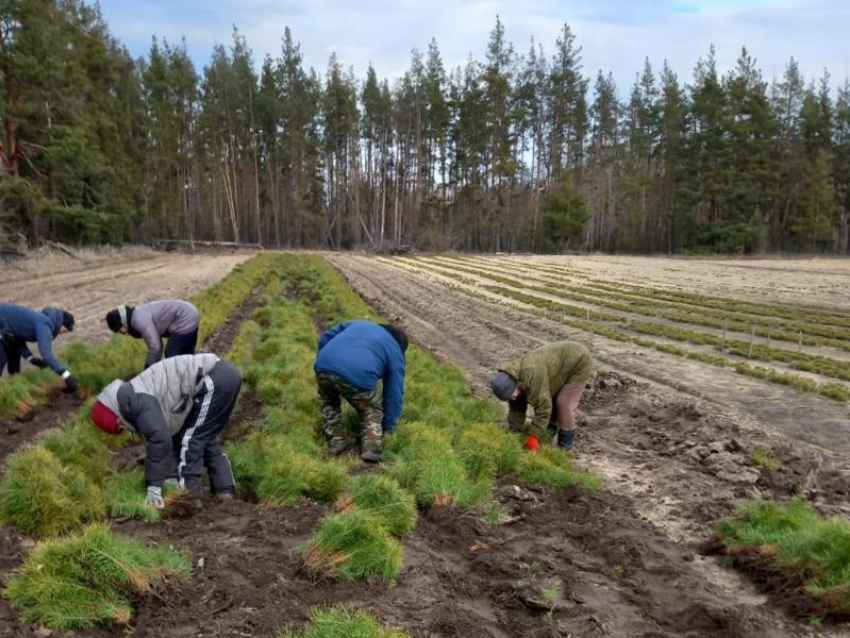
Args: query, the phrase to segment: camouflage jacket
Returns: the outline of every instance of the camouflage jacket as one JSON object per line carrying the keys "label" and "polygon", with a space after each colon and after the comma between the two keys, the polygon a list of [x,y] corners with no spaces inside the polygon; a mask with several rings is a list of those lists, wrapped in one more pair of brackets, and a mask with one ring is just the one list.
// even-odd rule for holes
{"label": "camouflage jacket", "polygon": [[512,376],[524,394],[516,401],[510,402],[508,425],[513,428],[524,428],[528,403],[533,409],[532,431],[540,436],[544,435],[552,413],[553,398],[566,384],[583,382],[590,378],[594,369],[593,359],[588,350],[581,344],[568,341],[552,343],[531,351],[519,359],[500,368]]}

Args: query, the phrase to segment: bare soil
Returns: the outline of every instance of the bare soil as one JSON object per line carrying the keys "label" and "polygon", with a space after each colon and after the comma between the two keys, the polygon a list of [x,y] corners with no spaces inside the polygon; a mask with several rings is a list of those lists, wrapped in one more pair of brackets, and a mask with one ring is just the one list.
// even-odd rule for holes
{"label": "bare soil", "polygon": [[59,350],[66,343],[79,340],[95,343],[107,341],[111,336],[103,320],[108,311],[120,304],[134,305],[158,299],[185,298],[221,279],[237,265],[250,258],[255,253],[196,254],[164,253],[141,249],[131,249],[126,251],[105,250],[98,252],[84,252],[76,259],[60,254],[39,255],[20,264],[11,265],[0,262],[0,299],[38,309],[47,306],[62,307],[75,315],[76,323],[75,331],[54,341]]}
{"label": "bare soil", "polygon": [[[342,603],[377,613],[384,621],[421,637],[470,638],[514,638],[562,636],[652,638],[713,636],[736,638],[754,636],[789,637],[802,635],[798,623],[736,600],[701,577],[694,567],[694,553],[673,544],[648,523],[640,521],[625,499],[611,493],[592,493],[577,487],[556,495],[524,491],[506,482],[499,497],[516,522],[492,527],[462,512],[436,507],[422,513],[414,534],[405,540],[405,568],[394,583],[372,580],[347,583],[315,578],[303,570],[297,549],[309,536],[326,510],[307,502],[288,509],[267,509],[245,502],[212,505],[191,520],[172,520],[156,525],[133,522],[118,526],[119,531],[150,541],[165,542],[191,551],[196,574],[190,581],[173,583],[138,602],[138,614],[128,634],[141,638],[238,637],[272,638],[283,626],[304,624],[313,606]],[[53,632],[56,637],[116,638],[127,634],[124,627],[105,627],[73,633]],[[34,629],[21,627],[19,637],[39,636]]]}

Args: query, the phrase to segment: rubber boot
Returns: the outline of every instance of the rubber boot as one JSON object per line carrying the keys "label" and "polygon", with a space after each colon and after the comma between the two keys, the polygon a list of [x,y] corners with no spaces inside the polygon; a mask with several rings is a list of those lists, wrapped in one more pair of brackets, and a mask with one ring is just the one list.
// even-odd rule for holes
{"label": "rubber boot", "polygon": [[361,460],[368,463],[378,463],[383,460],[382,447],[382,441],[379,439],[364,437],[361,444]]}
{"label": "rubber boot", "polygon": [[329,440],[328,452],[333,456],[338,456],[346,452],[356,446],[356,439],[349,437],[334,437]]}
{"label": "rubber boot", "polygon": [[558,447],[566,451],[570,451],[572,449],[576,434],[576,430],[559,430],[558,432],[557,443]]}

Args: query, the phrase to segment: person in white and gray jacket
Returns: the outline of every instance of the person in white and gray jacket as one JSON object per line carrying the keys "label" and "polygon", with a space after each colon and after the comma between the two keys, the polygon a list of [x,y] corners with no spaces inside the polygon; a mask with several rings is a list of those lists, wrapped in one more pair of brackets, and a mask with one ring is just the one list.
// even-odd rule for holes
{"label": "person in white and gray jacket", "polygon": [[147,345],[148,350],[145,362],[145,369],[163,357],[163,337],[168,339],[164,352],[165,358],[188,354],[194,354],[197,342],[200,317],[198,309],[190,302],[179,300],[162,300],[136,306],[121,306],[108,312],[105,319],[108,326],[113,332],[144,339]]}
{"label": "person in white and gray jacket", "polygon": [[92,421],[100,430],[116,435],[126,428],[143,437],[147,441],[145,472],[148,504],[158,508],[164,507],[162,492],[163,483],[176,474],[180,487],[188,490],[199,499],[203,496],[202,480],[204,467],[208,471],[212,493],[221,498],[233,498],[235,483],[229,460],[220,448],[218,437],[227,427],[241,387],[242,377],[232,364],[212,354],[175,356],[156,363],[130,381],[114,380],[101,392],[91,411]]}

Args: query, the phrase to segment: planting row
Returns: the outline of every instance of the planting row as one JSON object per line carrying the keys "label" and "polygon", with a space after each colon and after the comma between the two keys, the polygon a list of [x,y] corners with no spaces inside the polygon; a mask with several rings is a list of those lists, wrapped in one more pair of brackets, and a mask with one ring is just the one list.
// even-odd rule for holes
{"label": "planting row", "polygon": [[850,378],[850,363],[829,358],[799,353],[753,344],[752,348],[745,342],[656,323],[627,320],[622,317],[529,294],[525,290],[541,292],[551,295],[551,289],[539,289],[507,277],[487,274],[473,269],[461,269],[482,278],[487,278],[510,286],[481,284],[454,273],[449,269],[416,260],[416,268],[456,280],[466,285],[457,287],[460,292],[480,296],[466,286],[471,285],[499,296],[531,306],[541,315],[592,333],[619,341],[627,342],[721,367],[731,368],[745,375],[819,394],[840,401],[850,401],[850,388],[838,382],[819,383],[811,378],[749,363],[718,354],[711,354],[639,337],[629,333],[634,332],[702,345],[711,345],[719,350],[750,359],[781,362],[797,369],[845,380]]}
{"label": "planting row", "polygon": [[[335,512],[324,519],[302,553],[306,566],[327,576],[348,579],[371,575],[392,579],[403,566],[403,550],[396,538],[413,530],[416,518],[415,504],[474,507],[495,517],[491,494],[495,478],[513,474],[521,481],[559,488],[578,482],[595,486],[593,478],[574,471],[567,456],[551,448],[534,455],[524,454],[519,438],[499,426],[500,414],[494,403],[471,398],[463,376],[456,368],[439,364],[413,345],[407,352],[404,416],[396,432],[386,438],[386,460],[378,473],[350,478],[351,462],[323,457],[319,425],[320,418],[312,369],[318,336],[314,325],[327,326],[350,319],[378,320],[376,314],[320,259],[285,256],[276,265],[276,273],[284,289],[271,305],[255,313],[256,327],[245,327],[257,337],[250,364],[246,369],[246,383],[254,385],[268,409],[264,423],[244,440],[231,445],[229,452],[238,478],[251,487],[261,502],[282,506],[303,497],[335,505]],[[356,414],[349,412],[346,417],[349,427],[356,427]]]}
{"label": "planting row", "polygon": [[[696,306],[746,314],[767,319],[777,318],[809,324],[850,328],[850,322],[845,311],[836,308],[808,305],[803,306],[774,303],[760,303],[669,289],[641,285],[617,283],[587,276],[573,269],[550,264],[531,263],[520,267],[567,278],[573,281],[577,279],[593,285],[609,286],[615,289],[651,299],[688,304],[692,307]],[[473,265],[490,264],[502,268],[507,262],[490,258],[454,258]],[[515,267],[520,266],[517,261],[510,260],[506,264]]]}
{"label": "planting row", "polygon": [[[573,280],[512,262],[498,264],[488,261],[474,263],[456,258],[440,258],[428,261],[435,264],[468,269],[466,272],[499,280],[499,276],[505,273],[539,285],[549,291],[566,292],[589,303],[635,314],[661,318],[676,322],[744,333],[754,332],[755,336],[788,342],[798,346],[830,347],[850,352],[850,328],[808,322],[792,321],[773,315],[756,315],[718,309],[716,302],[712,306],[696,304],[691,301],[682,301],[658,298],[669,295],[669,291],[660,290],[644,292],[639,289],[596,280],[584,282],[580,285]],[[777,305],[777,310],[781,312],[782,307]]]}

